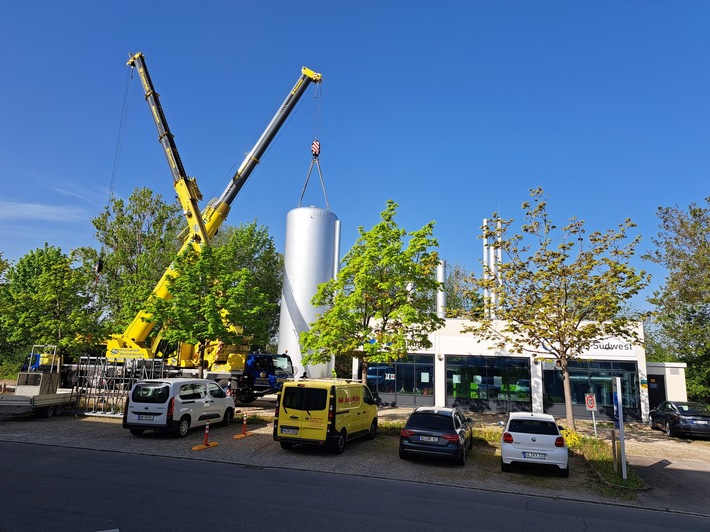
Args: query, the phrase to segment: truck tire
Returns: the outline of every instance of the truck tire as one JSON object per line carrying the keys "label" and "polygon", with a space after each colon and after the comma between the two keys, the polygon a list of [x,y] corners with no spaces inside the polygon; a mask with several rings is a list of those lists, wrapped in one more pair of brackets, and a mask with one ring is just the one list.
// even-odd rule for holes
{"label": "truck tire", "polygon": [[240,403],[247,404],[254,402],[256,399],[255,395],[249,394],[242,394],[244,395],[240,395],[238,399]]}
{"label": "truck tire", "polygon": [[63,405],[60,404],[55,406],[55,415],[58,416],[62,416],[64,413],[64,409]]}
{"label": "truck tire", "polygon": [[285,450],[290,450],[293,448],[294,444],[290,442],[286,442],[282,441],[280,443],[281,448]]}
{"label": "truck tire", "polygon": [[55,412],[54,406],[50,406],[52,405],[48,406],[47,406],[44,412],[44,417],[49,418],[53,417]]}
{"label": "truck tire", "polygon": [[190,420],[188,416],[183,416],[180,420],[176,431],[175,432],[176,437],[181,438],[186,436],[190,428]]}

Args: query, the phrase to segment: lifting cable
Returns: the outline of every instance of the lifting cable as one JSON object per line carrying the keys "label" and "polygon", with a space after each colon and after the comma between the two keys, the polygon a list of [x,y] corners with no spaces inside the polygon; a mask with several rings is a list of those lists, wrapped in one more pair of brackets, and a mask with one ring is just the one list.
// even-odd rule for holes
{"label": "lifting cable", "polygon": [[318,167],[317,168],[327,210],[330,211],[330,208],[326,192],[319,158],[321,147],[319,139],[319,134],[321,118],[321,100],[320,98],[321,84],[317,84],[314,96],[313,129],[313,140],[311,147],[312,159],[298,203],[298,207],[300,207],[314,166]]}
{"label": "lifting cable", "polygon": [[[128,110],[128,97],[130,81],[133,79],[133,68],[129,68],[126,78],[121,112],[117,134],[117,138],[112,169],[109,191],[106,203],[106,209],[110,216],[110,208],[111,201],[114,197],[114,193],[122,147]],[[103,267],[103,258],[105,251],[102,245],[97,262],[94,267],[95,277],[94,287],[98,284],[99,277]]]}

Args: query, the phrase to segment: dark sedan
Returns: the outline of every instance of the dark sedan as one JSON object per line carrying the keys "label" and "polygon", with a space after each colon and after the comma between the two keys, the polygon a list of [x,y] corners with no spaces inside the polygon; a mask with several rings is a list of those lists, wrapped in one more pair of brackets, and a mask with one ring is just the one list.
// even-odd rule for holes
{"label": "dark sedan", "polygon": [[665,431],[668,436],[682,435],[687,436],[710,436],[710,412],[706,406],[698,402],[670,401],[664,401],[658,405],[658,407],[650,412],[649,425],[652,428],[659,428]]}
{"label": "dark sedan", "polygon": [[412,412],[400,434],[399,454],[400,458],[404,459],[414,456],[440,457],[453,460],[460,465],[465,465],[467,452],[473,447],[473,420],[464,416],[458,408],[430,407],[421,406]]}

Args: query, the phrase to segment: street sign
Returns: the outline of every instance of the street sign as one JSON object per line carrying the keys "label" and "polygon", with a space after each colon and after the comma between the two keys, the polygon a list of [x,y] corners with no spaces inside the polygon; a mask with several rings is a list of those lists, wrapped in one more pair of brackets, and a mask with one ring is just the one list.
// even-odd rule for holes
{"label": "street sign", "polygon": [[593,394],[587,393],[589,394],[585,394],[585,400],[586,410],[595,412],[598,410],[597,407],[596,401],[595,394]]}

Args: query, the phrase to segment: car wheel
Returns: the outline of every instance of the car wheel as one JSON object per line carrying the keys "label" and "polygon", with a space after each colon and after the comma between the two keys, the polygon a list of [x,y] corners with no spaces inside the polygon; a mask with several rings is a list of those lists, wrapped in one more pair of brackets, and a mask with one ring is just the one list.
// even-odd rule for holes
{"label": "car wheel", "polygon": [[649,418],[648,425],[651,430],[655,429],[655,425],[653,419],[651,418]]}
{"label": "car wheel", "polygon": [[347,434],[345,429],[342,429],[334,443],[332,450],[334,454],[342,454],[345,450]]}
{"label": "car wheel", "polygon": [[509,472],[511,469],[511,464],[505,464],[501,458],[501,471],[504,472]]}
{"label": "car wheel", "polygon": [[563,469],[564,468],[560,468],[559,471],[559,476],[561,477],[565,477],[565,478],[569,477],[569,464],[568,467]]}
{"label": "car wheel", "polygon": [[404,460],[408,459],[408,455],[404,452],[401,450],[399,450],[399,455],[400,459]]}
{"label": "car wheel", "polygon": [[285,450],[291,450],[294,446],[294,444],[290,442],[285,442],[281,441],[280,444],[281,448]]}
{"label": "car wheel", "polygon": [[232,421],[233,417],[233,412],[232,408],[227,408],[224,413],[223,419],[222,422],[222,426],[227,427],[229,426]]}
{"label": "car wheel", "polygon": [[670,422],[668,421],[666,421],[665,426],[665,431],[667,436],[672,437],[675,435],[675,432]]}
{"label": "car wheel", "polygon": [[373,419],[371,423],[370,429],[366,437],[369,441],[375,438],[377,434],[378,424],[377,419]]}
{"label": "car wheel", "polygon": [[141,436],[144,432],[144,430],[142,429],[137,429],[133,428],[131,429],[130,430],[130,434],[134,436]]}
{"label": "car wheel", "polygon": [[190,428],[190,420],[188,416],[183,416],[180,420],[176,432],[176,436],[181,438],[186,436]]}
{"label": "car wheel", "polygon": [[466,462],[467,454],[467,449],[465,443],[461,450],[461,454],[456,461],[456,464],[460,466],[465,466]]}

